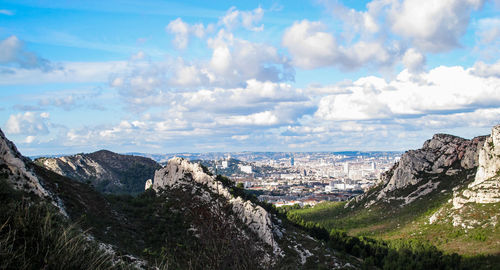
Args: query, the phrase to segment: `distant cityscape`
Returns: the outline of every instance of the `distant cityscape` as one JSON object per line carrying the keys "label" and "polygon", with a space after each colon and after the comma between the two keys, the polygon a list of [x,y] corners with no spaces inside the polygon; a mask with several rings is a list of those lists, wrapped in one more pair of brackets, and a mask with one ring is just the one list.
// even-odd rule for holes
{"label": "distant cityscape", "polygon": [[258,196],[259,200],[271,203],[278,207],[286,205],[300,204],[300,206],[313,205],[323,201],[343,201],[360,194],[377,183],[381,174],[391,168],[400,158],[402,152],[296,152],[292,153],[282,152],[241,152],[223,153],[218,152],[214,153],[189,153],[155,154],[129,153],[129,154],[145,156],[153,159],[162,164],[174,157],[181,157],[194,162],[198,162],[205,166],[214,174],[220,174],[228,177],[237,183],[241,183],[243,187]]}

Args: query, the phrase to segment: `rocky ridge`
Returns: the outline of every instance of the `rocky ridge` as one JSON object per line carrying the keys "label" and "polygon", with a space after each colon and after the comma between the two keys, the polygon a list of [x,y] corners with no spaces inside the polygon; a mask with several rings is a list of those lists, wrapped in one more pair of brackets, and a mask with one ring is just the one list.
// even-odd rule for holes
{"label": "rocky ridge", "polygon": [[47,169],[59,174],[81,182],[85,182],[89,181],[99,190],[103,192],[117,192],[136,193],[142,191],[144,181],[153,177],[155,170],[161,166],[151,159],[137,156],[123,155],[104,150],[101,150],[96,152],[87,154],[78,154],[70,156],[65,156],[57,158],[40,158],[34,161]]}
{"label": "rocky ridge", "polygon": [[[277,226],[272,223],[270,214],[263,208],[249,201],[245,201],[240,197],[234,197],[224,185],[214,177],[204,172],[202,167],[198,164],[190,162],[181,158],[173,158],[168,162],[166,166],[161,169],[156,171],[152,187],[157,191],[163,188],[192,188],[194,194],[195,190],[201,191],[194,183],[206,187],[211,192],[223,196],[232,206],[232,210],[241,221],[246,225],[265,243],[274,249],[274,254],[281,252],[274,236],[281,237],[282,233]],[[205,192],[201,195],[208,201],[211,196],[209,192]]]}
{"label": "rocky ridge", "polygon": [[7,139],[0,128],[0,175],[7,180],[7,182],[11,184],[13,188],[24,192],[28,194],[33,194],[42,199],[47,200],[52,204],[58,208],[61,214],[67,217],[68,215],[64,207],[64,205],[61,199],[43,186],[42,183],[33,170],[31,160],[21,155],[14,143]]}
{"label": "rocky ridge", "polygon": [[379,187],[376,192],[366,193],[345,205],[348,207],[353,207],[353,203],[365,201],[364,206],[368,207],[376,203],[383,202],[390,203],[395,201],[401,206],[406,205],[416,200],[433,192],[438,192],[444,190],[439,180],[443,176],[456,179],[450,184],[454,187],[465,183],[468,179],[472,178],[473,174],[468,174],[465,178],[459,175],[465,172],[473,171],[478,165],[479,155],[479,151],[487,137],[483,136],[476,137],[470,140],[451,135],[443,134],[435,134],[432,139],[426,141],[420,150],[410,150],[404,153],[399,161],[387,172],[381,176]]}
{"label": "rocky ridge", "polygon": [[446,220],[451,220],[454,227],[473,228],[480,225],[484,227],[491,226],[495,227],[500,217],[500,213],[489,214],[487,220],[478,220],[469,214],[473,212],[481,212],[481,209],[475,209],[478,204],[491,204],[500,203],[500,124],[492,128],[491,134],[485,141],[479,151],[477,171],[474,180],[465,188],[460,189],[458,188],[454,191],[452,200],[450,198],[451,207],[445,206],[432,215],[429,220],[430,223]]}
{"label": "rocky ridge", "polygon": [[42,198],[48,196],[49,192],[42,186],[39,180],[26,164],[29,160],[21,155],[14,144],[5,137],[4,133],[0,129],[0,173],[4,175],[11,184],[16,189],[25,191],[29,193],[31,192]]}

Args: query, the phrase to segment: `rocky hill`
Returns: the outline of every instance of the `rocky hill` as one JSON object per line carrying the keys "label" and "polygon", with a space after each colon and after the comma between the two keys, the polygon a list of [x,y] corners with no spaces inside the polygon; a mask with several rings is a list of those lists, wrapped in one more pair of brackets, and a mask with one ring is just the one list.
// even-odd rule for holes
{"label": "rocky hill", "polygon": [[431,244],[448,253],[457,253],[472,258],[481,256],[481,266],[486,269],[496,269],[487,267],[500,264],[500,191],[500,125],[493,127],[491,135],[476,137],[470,140],[446,134],[437,134],[423,144],[422,148],[405,152],[399,161],[390,170],[383,174],[378,185],[361,195],[347,202],[323,204],[311,209],[300,209],[293,212],[307,221],[315,222],[329,229],[342,229],[355,236],[369,236],[388,241],[419,241]]}
{"label": "rocky hill", "polygon": [[362,261],[349,255],[342,255],[327,247],[325,243],[310,236],[300,228],[288,222],[286,218],[270,212],[266,205],[260,205],[256,199],[235,186],[233,182],[222,176],[211,176],[200,164],[193,164],[181,159],[174,159],[156,172],[150,188],[134,197],[127,195],[105,195],[97,191],[90,185],[61,175],[45,168],[23,157],[12,143],[0,132],[0,269],[16,268],[20,265],[28,269],[277,269],[358,268]]}
{"label": "rocky hill", "polygon": [[36,163],[52,171],[62,175],[84,183],[89,182],[96,187],[97,190],[107,193],[125,193],[136,194],[143,191],[144,184],[148,179],[152,179],[155,171],[161,167],[158,163],[148,158],[136,156],[118,154],[106,150],[102,150],[93,153],[85,154],[79,154],[55,158],[39,158],[35,160]]}
{"label": "rocky hill", "polygon": [[473,181],[464,188],[456,189],[453,194],[453,198],[449,202],[430,217],[430,223],[441,223],[450,222],[456,227],[471,229],[479,227],[484,228],[495,228],[500,219],[500,208],[496,207],[496,212],[493,207],[493,214],[486,211],[481,206],[488,204],[493,206],[500,205],[500,125],[493,127],[491,135],[486,140],[478,152],[477,170]]}
{"label": "rocky hill", "polygon": [[379,186],[370,192],[358,197],[354,200],[348,203],[345,207],[354,207],[355,204],[362,202],[364,207],[368,207],[374,204],[386,203],[395,204],[402,206],[409,204],[432,193],[449,192],[454,188],[462,185],[473,179],[478,164],[479,156],[479,150],[483,145],[487,137],[483,136],[477,137],[469,140],[451,135],[443,134],[435,134],[432,139],[426,141],[421,149],[415,150],[410,150],[404,153],[399,161],[388,171],[382,175]]}
{"label": "rocky hill", "polygon": [[[304,267],[307,261],[310,266],[317,267],[321,266],[333,269],[345,267],[346,262],[326,252],[320,241],[316,240],[305,234],[272,212],[273,207],[265,204],[261,206],[256,198],[244,193],[242,189],[237,188],[232,181],[222,176],[212,176],[207,169],[198,163],[192,163],[181,158],[172,158],[166,166],[156,172],[151,188],[158,192],[175,190],[179,194],[183,194],[199,204],[206,206],[210,209],[206,215],[223,220],[223,225],[226,229],[225,237],[230,237],[229,241],[246,243],[246,250],[252,254],[254,260],[258,261],[263,268]],[[207,230],[203,228],[193,228],[194,232],[204,235]],[[187,213],[193,211],[189,205]],[[232,237],[227,233],[233,231]]]}

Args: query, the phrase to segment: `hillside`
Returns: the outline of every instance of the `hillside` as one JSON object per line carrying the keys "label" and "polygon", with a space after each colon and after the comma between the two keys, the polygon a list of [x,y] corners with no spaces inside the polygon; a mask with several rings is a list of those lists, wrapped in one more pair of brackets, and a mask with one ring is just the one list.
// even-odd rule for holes
{"label": "hillside", "polygon": [[353,235],[364,235],[386,240],[411,239],[428,242],[449,253],[455,252],[468,256],[484,255],[489,257],[483,264],[500,263],[500,228],[497,221],[500,216],[500,138],[500,126],[494,126],[491,136],[482,136],[469,140],[450,135],[438,134],[424,143],[421,149],[407,151],[398,163],[381,177],[380,183],[368,192],[346,203],[325,203],[309,209],[291,210],[306,221],[316,222],[330,229],[344,230]]}
{"label": "hillside", "polygon": [[106,193],[119,193],[136,194],[143,191],[146,180],[153,178],[155,170],[159,169],[161,166],[151,159],[138,156],[127,155],[123,155],[104,150],[86,154],[79,154],[55,158],[39,158],[35,160],[36,163],[50,170],[59,174],[84,183],[90,183],[95,186],[98,191]]}
{"label": "hillside", "polygon": [[209,175],[204,168],[181,159],[173,159],[163,168],[156,171],[152,187],[135,197],[128,195],[104,195],[98,192],[90,185],[60,175],[31,162],[20,154],[13,143],[7,140],[0,129],[0,269],[218,269],[326,269],[357,268],[362,261],[347,254],[341,254],[327,247],[324,242],[311,237],[302,229],[290,223],[265,205],[259,205],[257,200],[236,187],[226,177]]}

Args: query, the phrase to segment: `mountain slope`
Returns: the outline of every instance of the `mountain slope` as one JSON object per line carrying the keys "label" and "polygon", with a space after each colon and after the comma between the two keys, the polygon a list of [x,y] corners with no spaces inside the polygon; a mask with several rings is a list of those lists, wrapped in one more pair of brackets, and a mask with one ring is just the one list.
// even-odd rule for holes
{"label": "mountain slope", "polygon": [[159,169],[161,166],[151,159],[137,156],[123,155],[104,150],[86,154],[78,154],[71,156],[67,156],[56,158],[39,158],[35,160],[36,163],[46,168],[59,174],[76,180],[82,182],[89,182],[95,186],[99,191],[107,193],[123,193],[136,194],[143,191],[146,180],[153,178],[155,170]]}
{"label": "mountain slope", "polygon": [[[181,158],[175,158],[170,160],[166,166],[156,172],[152,187],[156,192],[171,191],[177,192],[177,197],[188,197],[201,205],[208,206],[208,210],[201,214],[199,210],[186,207],[186,215],[198,213],[194,216],[210,216],[209,220],[218,219],[222,224],[215,227],[205,222],[195,222],[194,232],[206,235],[208,230],[217,233],[222,226],[227,233],[220,232],[218,239],[224,239],[230,242],[245,243],[245,251],[250,254],[254,261],[259,261],[259,267],[268,268],[295,268],[299,266],[308,268],[327,267],[332,270],[346,265],[345,261],[340,259],[325,248],[323,243],[310,237],[281,218],[268,211],[274,209],[269,205],[259,206],[257,199],[248,195],[238,188],[228,179],[222,176],[215,176],[208,174],[208,170],[199,164],[191,163]],[[355,260],[349,259],[353,265],[360,264]]]}
{"label": "mountain slope", "polygon": [[257,205],[255,201],[248,201],[249,196],[235,187],[230,180],[221,176],[214,177],[206,173],[201,166],[177,159],[171,161],[163,168],[156,172],[154,187],[134,197],[130,195],[106,195],[96,191],[91,185],[70,179],[36,164],[21,155],[14,146],[0,131],[0,188],[0,268],[22,267],[32,269],[223,269],[282,269],[355,268],[360,265],[359,259],[346,255],[339,257],[338,253],[326,247],[325,243],[309,236],[303,231]]}
{"label": "mountain slope", "polygon": [[[500,126],[494,126],[491,136],[482,136],[469,140],[450,135],[437,134],[430,140],[426,141],[421,149],[407,151],[393,167],[381,177],[381,181],[376,187],[346,203],[332,203],[320,205],[311,209],[293,210],[307,221],[318,222],[324,226],[348,231],[352,235],[368,235],[385,240],[410,239],[428,242],[449,253],[455,252],[469,256],[482,255],[498,256],[500,252],[500,229],[497,221],[500,217],[499,167],[500,157]],[[491,257],[483,263],[500,263],[499,257]]]}

